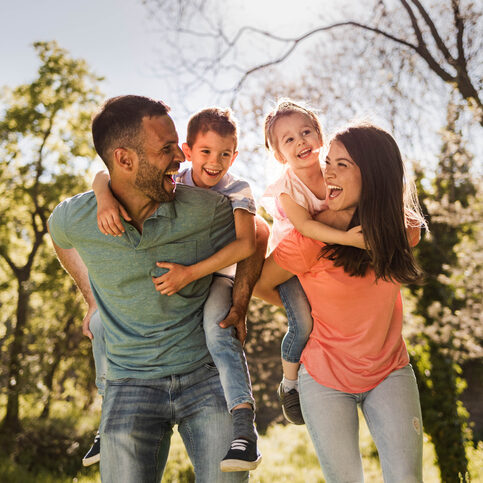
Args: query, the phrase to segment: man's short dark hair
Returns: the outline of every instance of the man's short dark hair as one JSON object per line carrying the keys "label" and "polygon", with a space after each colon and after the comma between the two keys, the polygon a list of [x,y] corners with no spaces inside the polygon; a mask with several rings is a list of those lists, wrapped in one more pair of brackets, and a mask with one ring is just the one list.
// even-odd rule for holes
{"label": "man's short dark hair", "polygon": [[138,154],[142,154],[143,139],[139,136],[143,117],[150,117],[167,115],[170,109],[164,102],[155,100],[147,97],[134,95],[124,95],[108,99],[94,116],[92,122],[92,132],[95,149],[108,168],[111,169],[112,152],[119,147],[128,147],[135,150]]}

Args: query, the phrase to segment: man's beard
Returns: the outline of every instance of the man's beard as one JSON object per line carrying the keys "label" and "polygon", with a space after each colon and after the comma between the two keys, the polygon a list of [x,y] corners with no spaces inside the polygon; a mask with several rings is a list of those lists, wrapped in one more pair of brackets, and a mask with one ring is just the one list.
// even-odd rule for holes
{"label": "man's beard", "polygon": [[163,171],[150,164],[144,157],[144,155],[139,155],[139,166],[135,181],[135,186],[149,198],[154,201],[159,202],[168,202],[173,200],[175,196],[174,190],[171,192],[166,191],[164,187],[165,177]]}

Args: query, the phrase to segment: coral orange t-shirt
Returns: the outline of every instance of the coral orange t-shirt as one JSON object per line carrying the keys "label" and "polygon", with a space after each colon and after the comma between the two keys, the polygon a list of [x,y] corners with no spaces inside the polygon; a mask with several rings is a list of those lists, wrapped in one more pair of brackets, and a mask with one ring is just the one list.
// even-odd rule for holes
{"label": "coral orange t-shirt", "polygon": [[409,363],[408,353],[402,336],[402,303],[399,284],[378,280],[376,283],[373,271],[369,270],[364,277],[355,277],[345,273],[342,267],[335,267],[332,261],[318,257],[324,243],[308,238],[293,230],[286,238],[281,241],[273,253],[274,261],[284,269],[297,275],[311,304],[314,323],[313,330],[302,354],[301,361],[311,376],[322,385],[346,392],[357,393],[368,391],[377,385],[394,370],[401,368]]}

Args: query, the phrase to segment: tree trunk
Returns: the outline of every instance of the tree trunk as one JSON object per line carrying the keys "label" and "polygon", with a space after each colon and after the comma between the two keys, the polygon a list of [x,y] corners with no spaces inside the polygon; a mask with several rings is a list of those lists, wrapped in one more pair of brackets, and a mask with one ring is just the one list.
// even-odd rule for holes
{"label": "tree trunk", "polygon": [[1,426],[3,431],[12,435],[17,434],[21,428],[19,413],[19,405],[21,357],[24,338],[24,332],[27,321],[28,309],[30,294],[29,290],[24,288],[24,283],[29,277],[22,274],[18,278],[18,291],[16,317],[16,325],[13,334],[13,340],[10,349],[10,360],[8,368],[7,397],[7,404],[5,416]]}

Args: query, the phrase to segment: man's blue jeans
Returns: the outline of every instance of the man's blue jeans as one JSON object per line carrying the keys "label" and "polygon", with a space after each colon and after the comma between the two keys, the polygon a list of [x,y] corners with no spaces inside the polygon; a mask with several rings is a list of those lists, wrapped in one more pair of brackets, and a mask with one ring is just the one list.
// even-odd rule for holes
{"label": "man's blue jeans", "polygon": [[422,483],[422,449],[423,431],[418,389],[412,367],[408,365],[391,373],[373,389],[362,393],[347,393],[323,386],[314,380],[303,366],[299,369],[299,387],[302,412],[324,474],[327,483],[352,482],[356,483],[364,481],[359,444],[359,424],[357,407],[360,406],[378,451],[385,483]]}
{"label": "man's blue jeans", "polygon": [[101,439],[101,476],[103,483],[151,483],[160,482],[167,458],[173,425],[177,425],[194,468],[197,483],[238,482],[249,480],[247,472],[224,473],[220,472],[220,464],[232,439],[232,424],[216,367],[212,364],[206,364],[190,373],[154,379],[132,379],[108,380],[103,405],[100,431]]}
{"label": "man's blue jeans", "polygon": [[302,352],[312,331],[313,321],[311,314],[311,308],[305,293],[297,277],[294,276],[282,284],[278,286],[278,290],[287,315],[288,325],[288,330],[283,339],[281,347],[282,359],[288,362],[295,363],[299,363]]}
{"label": "man's blue jeans", "polygon": [[227,315],[232,305],[232,294],[233,280],[229,277],[221,275],[214,275],[210,289],[210,293],[204,305],[203,325],[208,349],[219,372],[220,378],[229,410],[242,403],[249,403],[255,408],[255,403],[252,393],[251,385],[246,358],[240,342],[235,336],[234,327],[223,328],[218,325]]}

